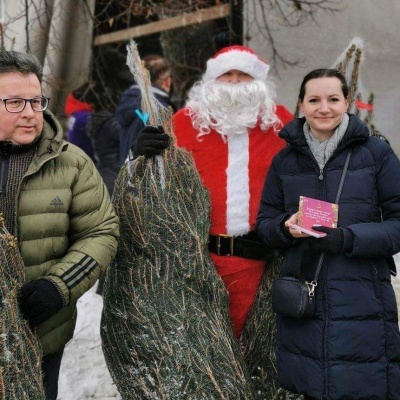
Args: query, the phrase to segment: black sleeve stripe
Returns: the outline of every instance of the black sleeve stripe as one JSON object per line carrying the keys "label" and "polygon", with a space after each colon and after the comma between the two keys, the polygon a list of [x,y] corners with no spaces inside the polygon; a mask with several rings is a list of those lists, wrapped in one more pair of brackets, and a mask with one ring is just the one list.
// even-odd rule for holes
{"label": "black sleeve stripe", "polygon": [[77,263],[74,265],[60,276],[64,281],[68,281],[76,272],[78,269],[78,271],[84,268],[89,264],[96,261],[92,259],[92,258],[86,255],[81,259],[79,263]]}
{"label": "black sleeve stripe", "polygon": [[88,256],[85,256],[80,263],[73,265],[70,269],[60,276],[70,290],[77,285],[97,267],[100,265],[92,258]]}

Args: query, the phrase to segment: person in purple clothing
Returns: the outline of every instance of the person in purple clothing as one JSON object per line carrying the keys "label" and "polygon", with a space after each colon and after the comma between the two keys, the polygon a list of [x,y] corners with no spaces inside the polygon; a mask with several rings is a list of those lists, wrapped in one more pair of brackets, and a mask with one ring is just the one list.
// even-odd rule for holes
{"label": "person in purple clothing", "polygon": [[68,122],[67,140],[82,149],[93,161],[96,165],[97,163],[94,151],[92,141],[88,133],[87,125],[89,115],[94,112],[94,105],[90,98],[91,90],[91,82],[87,82],[68,94],[65,105],[65,114],[69,117]]}

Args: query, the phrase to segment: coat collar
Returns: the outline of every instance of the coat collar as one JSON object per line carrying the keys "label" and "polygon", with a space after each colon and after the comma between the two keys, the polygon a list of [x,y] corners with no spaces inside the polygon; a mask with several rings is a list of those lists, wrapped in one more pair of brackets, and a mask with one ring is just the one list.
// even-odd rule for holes
{"label": "coat collar", "polygon": [[49,110],[44,110],[44,124],[41,139],[38,148],[37,155],[39,156],[44,153],[49,152],[57,152],[61,151],[61,147],[63,143],[63,132],[62,128],[60,124],[55,117]]}
{"label": "coat collar", "polygon": [[28,174],[36,172],[45,162],[59,155],[67,144],[67,142],[63,140],[63,131],[61,126],[53,114],[48,110],[44,110],[44,124],[39,143],[38,144],[35,155],[28,170]]}

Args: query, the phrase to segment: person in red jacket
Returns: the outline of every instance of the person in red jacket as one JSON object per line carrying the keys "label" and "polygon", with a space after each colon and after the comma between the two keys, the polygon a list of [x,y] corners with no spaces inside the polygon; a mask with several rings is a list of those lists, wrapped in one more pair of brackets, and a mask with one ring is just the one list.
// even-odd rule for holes
{"label": "person in red jacket", "polygon": [[[197,82],[189,92],[187,105],[173,116],[173,128],[178,146],[187,149],[192,155],[199,174],[205,186],[209,190],[211,201],[211,222],[209,247],[212,259],[229,292],[230,314],[236,338],[240,338],[248,312],[253,304],[261,278],[266,267],[269,250],[259,242],[254,230],[263,184],[273,157],[285,144],[278,136],[279,130],[294,117],[285,107],[274,104],[275,90],[268,76],[269,64],[256,55],[253,50],[247,47],[235,45],[221,49],[207,63],[207,67],[201,81]],[[154,127],[145,127],[139,135],[134,154],[150,156],[158,154],[169,144],[164,135]]]}
{"label": "person in red jacket", "polygon": [[86,82],[76,89],[68,93],[65,104],[64,110],[68,120],[67,140],[80,148],[88,155],[96,165],[97,161],[95,155],[92,141],[88,133],[88,121],[89,117],[94,111],[94,104],[96,100],[93,90],[94,83],[90,82]]}

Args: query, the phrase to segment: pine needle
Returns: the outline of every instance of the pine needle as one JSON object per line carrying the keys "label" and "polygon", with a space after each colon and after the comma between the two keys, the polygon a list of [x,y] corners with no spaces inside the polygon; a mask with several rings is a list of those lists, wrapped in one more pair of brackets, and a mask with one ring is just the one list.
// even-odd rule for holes
{"label": "pine needle", "polygon": [[16,239],[9,234],[4,225],[4,219],[0,213],[0,334],[0,400],[45,400],[45,396],[42,381],[42,373],[41,369],[42,353],[40,344],[36,334],[31,331],[28,324],[19,311],[17,298],[18,290],[26,280],[23,261],[17,247]]}
{"label": "pine needle", "polygon": [[210,224],[210,204],[208,192],[203,186],[191,156],[186,151],[176,148],[170,120],[171,114],[161,110],[153,100],[148,89],[148,81],[135,46],[131,44],[131,52],[128,56],[130,68],[143,92],[142,113],[149,112],[151,124],[162,125],[166,133],[170,135],[172,144],[159,158],[160,165],[153,159],[139,157],[122,168],[114,188],[113,203],[120,220],[120,241],[116,259],[107,272],[103,291],[104,304],[101,327],[104,354],[111,375],[123,399],[188,399],[192,400],[233,399],[250,400],[254,398],[238,343],[234,337],[228,311],[228,299],[226,289],[211,260],[207,247]]}

